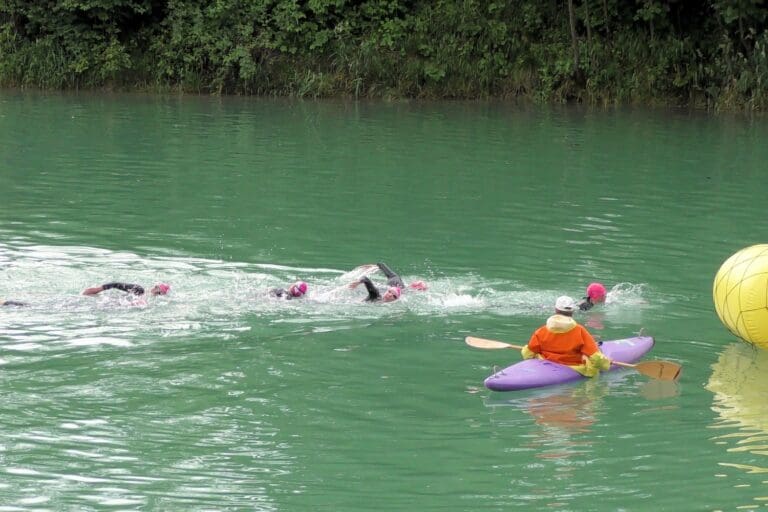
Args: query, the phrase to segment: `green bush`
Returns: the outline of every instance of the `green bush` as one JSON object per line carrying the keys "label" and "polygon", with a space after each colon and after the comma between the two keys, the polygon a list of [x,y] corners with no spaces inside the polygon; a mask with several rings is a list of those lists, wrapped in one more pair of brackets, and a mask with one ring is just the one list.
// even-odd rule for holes
{"label": "green bush", "polygon": [[578,101],[599,104],[650,103],[689,105],[709,108],[762,110],[766,105],[768,75],[766,22],[768,11],[755,0],[634,0],[520,0],[516,2],[485,0],[146,0],[6,0],[0,3],[0,86],[65,89],[86,87],[189,91],[219,94],[255,94],[259,95],[447,98],[516,97],[543,102]]}

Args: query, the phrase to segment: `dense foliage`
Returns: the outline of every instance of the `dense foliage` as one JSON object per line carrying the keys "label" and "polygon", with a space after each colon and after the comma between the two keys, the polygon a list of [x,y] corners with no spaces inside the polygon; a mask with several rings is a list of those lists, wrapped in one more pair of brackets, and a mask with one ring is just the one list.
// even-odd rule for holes
{"label": "dense foliage", "polygon": [[474,98],[481,97],[522,97],[545,101],[582,101],[592,103],[667,103],[722,108],[764,109],[768,104],[767,18],[762,0],[233,0],[0,0],[0,85],[47,88],[96,87],[272,95],[321,96]]}

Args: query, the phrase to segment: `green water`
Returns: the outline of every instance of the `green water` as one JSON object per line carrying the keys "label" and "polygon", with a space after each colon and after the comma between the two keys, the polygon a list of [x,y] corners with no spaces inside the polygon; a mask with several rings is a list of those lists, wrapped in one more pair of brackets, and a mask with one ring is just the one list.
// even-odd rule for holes
{"label": "green water", "polygon": [[[710,301],[712,280],[722,261],[742,247],[767,241],[764,224],[768,124],[764,121],[664,111],[591,111],[467,103],[301,103],[223,98],[0,94],[0,297],[30,302],[30,307],[0,310],[0,474],[0,511],[65,510],[453,511],[550,510],[568,511],[725,510],[766,506],[768,354],[738,341],[719,323]],[[580,297],[587,282],[598,279],[610,288],[609,303],[577,318],[603,339],[627,338],[643,328],[658,341],[649,358],[674,360],[685,367],[679,384],[661,383],[625,370],[588,382],[529,392],[492,394],[481,386],[487,374],[518,359],[516,352],[472,350],[462,342],[468,334],[522,344],[544,320],[558,294]],[[424,279],[431,288],[386,305],[363,304],[364,291],[344,288],[354,267],[384,260],[408,281]],[[171,283],[171,294],[137,307],[116,292],[84,298],[82,289],[112,280]],[[311,284],[306,301],[269,299],[267,289],[298,279]]]}

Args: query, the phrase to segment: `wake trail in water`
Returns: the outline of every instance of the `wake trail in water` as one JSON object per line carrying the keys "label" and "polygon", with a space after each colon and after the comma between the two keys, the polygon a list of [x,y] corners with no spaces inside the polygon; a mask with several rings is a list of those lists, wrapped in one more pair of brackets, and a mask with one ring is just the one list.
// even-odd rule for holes
{"label": "wake trail in water", "polygon": [[[406,290],[399,301],[386,304],[365,303],[366,291],[361,287],[350,289],[349,283],[368,273],[378,286],[385,287],[385,277],[365,269],[343,270],[328,268],[295,267],[269,263],[229,262],[184,256],[147,257],[133,253],[78,246],[51,246],[27,243],[19,239],[0,245],[0,298],[18,300],[28,303],[29,307],[3,307],[0,334],[5,349],[19,351],[51,350],[102,345],[124,347],[190,334],[228,339],[244,331],[258,330],[272,337],[283,331],[322,332],[353,328],[363,322],[405,315],[437,317],[481,314],[543,317],[549,313],[555,297],[564,292],[555,290],[530,290],[513,281],[485,279],[475,274],[456,276],[402,276],[406,283],[419,279],[427,282],[430,288],[425,292]],[[160,281],[172,284],[169,296],[150,297],[143,304],[124,292],[108,291],[94,297],[80,295],[85,288],[112,281],[137,283],[147,288]],[[606,311],[624,304],[643,303],[644,288],[624,282],[609,293]],[[287,300],[271,297],[268,291],[274,287],[284,287],[297,280],[309,282],[309,291],[303,299]]]}

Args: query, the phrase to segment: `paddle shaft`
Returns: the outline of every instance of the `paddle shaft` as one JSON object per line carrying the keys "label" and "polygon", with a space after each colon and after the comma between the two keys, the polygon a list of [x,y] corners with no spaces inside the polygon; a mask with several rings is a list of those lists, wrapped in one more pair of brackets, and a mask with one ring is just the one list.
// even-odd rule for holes
{"label": "paddle shaft", "polygon": [[[521,350],[525,347],[504,342],[473,337],[467,337],[465,341],[472,346],[479,348],[508,348]],[[631,368],[637,368],[637,365],[634,364],[611,360],[612,364],[619,366]]]}
{"label": "paddle shaft", "polygon": [[[611,360],[611,363],[616,365],[619,366],[630,368],[637,368],[637,365],[629,363],[620,362],[620,361]],[[507,343],[508,346],[504,348],[507,348],[521,350],[525,347],[517,345]]]}

